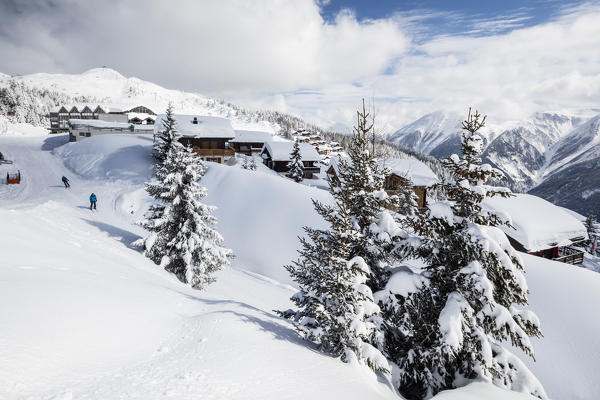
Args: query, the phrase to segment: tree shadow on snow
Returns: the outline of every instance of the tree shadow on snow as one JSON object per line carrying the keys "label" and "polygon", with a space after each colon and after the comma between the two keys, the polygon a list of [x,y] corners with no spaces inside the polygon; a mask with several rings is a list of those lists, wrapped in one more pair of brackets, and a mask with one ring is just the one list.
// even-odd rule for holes
{"label": "tree shadow on snow", "polygon": [[65,135],[60,135],[48,137],[49,138],[45,139],[42,145],[41,150],[46,151],[51,151],[56,148],[61,146],[69,142],[69,135],[67,134],[63,134]]}
{"label": "tree shadow on snow", "polygon": [[[339,358],[330,354],[320,351],[316,345],[301,338],[294,328],[292,322],[273,313],[267,312],[263,310],[245,303],[233,300],[219,300],[202,298],[178,291],[177,292],[190,299],[210,305],[231,305],[240,307],[259,314],[267,318],[261,318],[258,316],[247,313],[226,309],[216,310],[203,313],[203,315],[212,314],[230,314],[235,316],[246,322],[251,323],[259,327],[261,331],[265,332],[271,335],[276,339],[286,341],[303,347],[322,356],[333,358]],[[388,378],[382,373],[376,372],[375,374],[378,381],[395,392],[396,390]]]}
{"label": "tree shadow on snow", "polygon": [[[290,321],[271,312],[267,312],[263,310],[243,302],[232,300],[226,300],[208,299],[194,296],[183,292],[176,291],[189,299],[209,305],[225,305],[236,306],[266,317],[262,319],[258,316],[247,313],[226,309],[210,311],[201,315],[225,313],[235,315],[245,322],[251,323],[259,327],[262,331],[272,335],[275,339],[290,342],[305,347],[314,352],[323,355],[327,355],[319,350],[315,345],[299,337]],[[281,324],[276,323],[275,321],[281,322]]]}
{"label": "tree shadow on snow", "polygon": [[[110,237],[116,239],[129,248],[132,248],[131,243],[141,238],[141,236],[131,232],[109,224],[93,220],[89,220],[84,218],[83,220],[89,224],[109,234]],[[82,208],[89,209],[89,207],[79,206],[77,208]]]}

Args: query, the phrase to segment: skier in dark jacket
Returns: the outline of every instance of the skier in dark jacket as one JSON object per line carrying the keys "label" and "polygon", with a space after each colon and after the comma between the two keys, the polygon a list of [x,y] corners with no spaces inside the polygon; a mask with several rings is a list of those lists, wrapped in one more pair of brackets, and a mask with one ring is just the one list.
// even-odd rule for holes
{"label": "skier in dark jacket", "polygon": [[64,176],[62,176],[62,181],[65,186],[65,188],[70,188],[70,184],[68,179]]}
{"label": "skier in dark jacket", "polygon": [[90,196],[89,201],[90,199],[90,210],[95,209],[96,209],[96,205],[97,199],[96,195],[93,192]]}

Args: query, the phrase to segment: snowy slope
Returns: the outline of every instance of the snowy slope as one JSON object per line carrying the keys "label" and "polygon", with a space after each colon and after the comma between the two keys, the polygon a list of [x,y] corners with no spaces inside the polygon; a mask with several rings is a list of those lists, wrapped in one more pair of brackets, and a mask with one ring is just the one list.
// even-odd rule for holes
{"label": "snowy slope", "polygon": [[[66,399],[159,398],[168,397],[180,399],[216,398],[220,399],[319,398],[325,393],[336,398],[396,399],[394,392],[369,371],[320,354],[299,340],[290,323],[275,316],[272,310],[290,308],[289,298],[294,290],[269,278],[244,270],[246,265],[272,268],[274,277],[283,269],[276,259],[266,266],[239,251],[233,268],[219,272],[217,283],[204,292],[191,290],[150,262],[128,244],[144,233],[133,223],[143,198],[139,193],[141,176],[123,174],[123,163],[115,163],[115,157],[124,149],[133,171],[146,175],[151,144],[144,136],[119,136],[91,138],[86,147],[76,143],[52,150],[45,137],[16,137],[2,136],[0,146],[10,153],[23,174],[22,185],[0,186],[0,212],[3,267],[0,271],[0,332],[0,399]],[[279,241],[270,242],[272,253],[291,248],[300,225],[310,221],[310,215],[296,226],[280,221]],[[289,199],[290,205],[310,204],[311,188],[296,184],[301,191]],[[87,210],[87,197],[92,190],[98,194],[98,212]],[[263,247],[271,237],[254,230],[259,237],[253,244]],[[62,172],[71,178],[72,188],[67,190],[60,186]],[[283,183],[274,196],[286,190],[287,180],[265,174]],[[64,143],[65,136],[51,137],[55,146]],[[267,209],[259,208],[261,218],[272,214]],[[90,146],[99,149],[96,155],[89,153]],[[245,171],[231,168],[243,177]],[[137,149],[138,157],[131,157],[133,149]],[[296,207],[303,215],[307,209]],[[131,206],[132,215],[123,202]]]}
{"label": "snowy slope", "polygon": [[[134,224],[147,204],[141,181],[148,177],[151,143],[145,136],[99,136],[80,143],[65,144],[65,136],[0,136],[0,148],[11,155],[24,176],[22,186],[0,185],[0,211],[3,266],[0,270],[0,360],[0,398],[13,399],[211,398],[222,399],[391,399],[398,398],[384,381],[366,369],[325,356],[298,339],[290,324],[276,317],[272,310],[290,307],[289,296],[294,292],[281,265],[294,258],[301,226],[319,224],[310,204],[311,196],[327,202],[327,193],[269,174],[212,164],[203,182],[209,189],[208,203],[218,205],[219,229],[237,256],[232,268],[219,272],[216,283],[203,293],[189,289],[128,246],[144,232]],[[600,355],[600,322],[591,317],[600,298],[600,274],[525,255],[532,308],[541,318],[544,338],[534,341],[537,363],[527,361],[553,398],[594,399],[600,397],[596,365]],[[455,391],[440,393],[439,399],[491,398],[518,399],[529,397],[477,383]],[[87,197],[92,190],[99,196],[97,213],[87,210]],[[60,176],[66,173],[73,183],[69,191],[60,186]]]}

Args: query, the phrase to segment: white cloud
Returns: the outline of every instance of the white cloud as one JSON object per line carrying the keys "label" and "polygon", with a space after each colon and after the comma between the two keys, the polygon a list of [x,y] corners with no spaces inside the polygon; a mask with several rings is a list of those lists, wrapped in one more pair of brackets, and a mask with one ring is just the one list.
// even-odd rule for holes
{"label": "white cloud", "polygon": [[[1,57],[0,68],[8,73],[27,73],[45,71],[77,72],[105,64],[127,75],[132,75],[182,89],[194,89],[214,94],[242,93],[246,91],[285,91],[343,81],[350,81],[381,73],[407,46],[408,40],[395,23],[385,20],[358,22],[350,12],[340,13],[332,24],[325,22],[319,13],[320,9],[312,0],[250,1],[233,0],[213,1],[182,0],[170,2],[159,0],[80,2],[71,0],[54,3],[38,0],[38,7],[19,5],[0,9],[1,36],[0,46],[9,57]],[[364,57],[357,61],[359,50]]]}
{"label": "white cloud", "polygon": [[[549,23],[525,28],[518,26],[529,22],[524,12],[476,22],[464,29],[481,31],[478,37],[450,35],[433,37],[427,31],[426,19],[449,17],[461,22],[461,15],[421,11],[380,19],[359,21],[350,11],[343,11],[332,21],[326,22],[320,14],[320,6],[327,3],[312,0],[248,1],[239,0],[207,1],[180,0],[176,1],[148,0],[88,2],[39,0],[27,3],[0,1],[0,71],[7,73],[58,72],[79,72],[105,64],[128,76],[136,76],[168,87],[197,91],[258,107],[270,107],[299,114],[325,126],[340,122],[350,125],[354,122],[354,112],[362,97],[375,97],[382,128],[391,130],[427,112],[439,109],[461,112],[474,105],[493,119],[516,119],[538,110],[599,106],[600,97],[600,8],[598,4],[585,4],[565,10]],[[511,28],[510,33],[489,33]]]}

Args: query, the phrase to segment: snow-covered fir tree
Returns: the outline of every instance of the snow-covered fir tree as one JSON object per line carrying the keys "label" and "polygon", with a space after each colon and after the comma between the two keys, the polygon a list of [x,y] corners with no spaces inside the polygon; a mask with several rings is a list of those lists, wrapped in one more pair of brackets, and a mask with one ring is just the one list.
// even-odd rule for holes
{"label": "snow-covered fir tree", "polygon": [[153,153],[154,158],[160,163],[164,162],[167,154],[171,146],[177,135],[177,125],[175,120],[173,117],[173,107],[170,102],[166,110],[165,119],[160,121],[162,128],[154,138]]}
{"label": "snow-covered fir tree", "polygon": [[597,252],[600,240],[600,225],[597,221],[596,216],[593,212],[591,212],[586,219],[585,224],[586,229],[588,234],[588,248],[591,255]]}
{"label": "snow-covered fir tree", "polygon": [[417,244],[412,243],[415,255],[422,259],[425,265],[421,274],[411,278],[415,286],[401,295],[390,294],[381,306],[386,311],[393,310],[394,319],[386,322],[397,328],[386,336],[386,354],[401,370],[397,383],[401,393],[409,399],[429,398],[441,390],[458,387],[475,378],[486,380],[504,388],[530,393],[541,398],[546,397],[543,387],[519,358],[506,347],[509,342],[533,358],[534,352],[529,338],[541,336],[538,319],[534,313],[526,309],[528,290],[521,259],[497,226],[508,223],[497,216],[482,209],[481,203],[487,196],[512,196],[508,189],[491,187],[484,184],[489,178],[500,178],[501,173],[487,165],[481,165],[482,138],[477,132],[486,122],[478,113],[471,114],[471,110],[462,127],[462,158],[454,154],[443,162],[455,178],[437,185],[448,198],[431,205],[417,226],[421,237]]}
{"label": "snow-covered fir tree", "polygon": [[302,160],[299,143],[298,141],[294,141],[293,148],[290,157],[291,161],[288,164],[289,171],[288,174],[289,178],[290,178],[297,182],[301,182],[304,178],[304,166]]}
{"label": "snow-covered fir tree", "polygon": [[173,141],[168,149],[164,162],[156,167],[155,179],[147,185],[147,190],[164,208],[161,217],[147,219],[145,226],[151,233],[145,240],[146,255],[155,262],[176,275],[182,281],[199,290],[214,281],[213,273],[229,264],[233,251],[222,247],[223,238],[214,228],[217,221],[213,214],[214,207],[203,204],[202,199],[207,195],[207,190],[197,182],[204,176],[205,167],[201,159],[177,141]]}
{"label": "snow-covered fir tree", "polygon": [[246,156],[244,156],[242,163],[242,168],[245,169],[249,169],[250,167],[248,160],[248,157]]}
{"label": "snow-covered fir tree", "polygon": [[257,165],[255,157],[252,154],[251,159],[249,165],[249,169],[254,171],[257,170]]}
{"label": "snow-covered fir tree", "polygon": [[[402,209],[398,196],[389,196],[384,189],[386,178],[389,174],[388,170],[381,167],[371,151],[370,132],[372,128],[363,100],[362,110],[357,111],[357,125],[354,129],[354,135],[348,150],[348,159],[341,159],[338,165],[337,178],[333,183],[348,193],[349,212],[361,235],[350,244],[352,256],[361,256],[370,267],[372,272],[369,285],[374,292],[382,288],[389,277],[389,266],[394,260],[394,249],[396,240],[405,233],[400,227],[399,215],[395,210]],[[412,206],[416,207],[416,203],[404,203],[406,213],[415,214],[413,210],[407,211]]]}
{"label": "snow-covered fir tree", "polygon": [[370,272],[369,267],[361,257],[351,257],[351,242],[356,241],[361,236],[350,214],[348,190],[337,187],[332,193],[335,199],[333,207],[313,200],[316,212],[330,225],[328,229],[305,228],[307,238],[301,238],[300,258],[291,265],[286,267],[293,279],[298,283],[300,291],[291,298],[300,310],[279,312],[285,317],[292,319],[301,336],[317,345],[323,351],[339,357],[346,362],[358,361],[377,371],[390,371],[386,358],[371,344],[376,341],[377,328],[381,322],[378,317],[379,309],[373,300],[372,293],[366,282]]}

